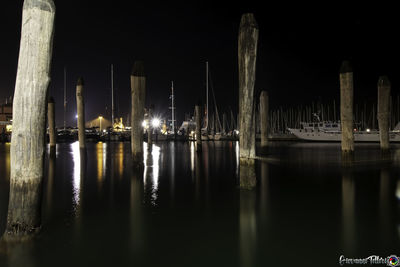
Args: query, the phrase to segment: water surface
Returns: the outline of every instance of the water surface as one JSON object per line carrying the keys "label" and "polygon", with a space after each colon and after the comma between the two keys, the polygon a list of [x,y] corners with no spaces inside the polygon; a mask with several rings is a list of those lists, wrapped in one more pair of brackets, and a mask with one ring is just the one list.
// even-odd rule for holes
{"label": "water surface", "polygon": [[[339,255],[361,259],[372,255],[387,256],[400,253],[400,155],[400,146],[392,146],[392,161],[382,161],[378,144],[356,145],[355,166],[342,167],[340,160],[340,144],[290,143],[274,143],[266,150],[260,151],[267,159],[256,161],[256,187],[252,190],[239,190],[238,142],[203,142],[203,153],[197,154],[193,143],[169,142],[154,144],[151,151],[145,153],[145,167],[142,172],[133,170],[130,155],[130,143],[117,142],[103,143],[88,143],[86,158],[80,155],[78,143],[58,144],[55,158],[46,157],[46,174],[43,191],[42,219],[43,227],[39,237],[32,242],[16,246],[7,253],[0,252],[0,266],[247,266],[338,266]],[[8,200],[10,163],[9,144],[0,144],[0,231],[4,232]]]}

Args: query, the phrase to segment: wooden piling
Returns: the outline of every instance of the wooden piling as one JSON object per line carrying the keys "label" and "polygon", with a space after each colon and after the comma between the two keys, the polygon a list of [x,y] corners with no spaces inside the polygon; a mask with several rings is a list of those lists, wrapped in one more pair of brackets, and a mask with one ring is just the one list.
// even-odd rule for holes
{"label": "wooden piling", "polygon": [[52,47],[55,6],[53,0],[25,0],[23,6],[21,36],[18,65],[13,106],[13,129],[10,152],[11,156],[10,190],[7,223],[4,239],[24,239],[37,232],[41,224],[41,207],[42,185],[45,149],[46,120],[47,92],[50,79],[49,75],[52,55]]}
{"label": "wooden piling", "polygon": [[262,91],[260,95],[260,110],[261,130],[261,145],[262,147],[266,147],[268,144],[268,103],[269,99],[268,98],[268,94],[266,91]]}
{"label": "wooden piling", "polygon": [[144,108],[146,89],[146,79],[144,69],[144,65],[142,61],[136,61],[133,67],[131,77],[131,145],[132,159],[136,166],[143,166],[143,131],[142,124],[144,117]]}
{"label": "wooden piling", "polygon": [[80,149],[85,149],[86,145],[85,134],[85,109],[83,91],[84,83],[83,78],[79,78],[77,82],[76,91],[77,110],[78,122],[78,133],[79,145]]}
{"label": "wooden piling", "polygon": [[378,113],[377,115],[379,128],[380,142],[381,150],[385,151],[389,150],[389,115],[390,111],[389,107],[390,99],[391,84],[387,76],[380,76],[378,82]]}
{"label": "wooden piling", "polygon": [[354,152],[354,143],[353,120],[353,72],[349,62],[344,60],[340,69],[340,92],[341,124],[341,131],[342,135],[341,148],[343,153],[350,153]]}
{"label": "wooden piling", "polygon": [[239,74],[239,112],[240,124],[239,128],[240,142],[240,158],[247,159],[255,157],[255,118],[254,93],[257,49],[258,35],[258,27],[253,14],[247,13],[242,16],[239,29],[238,52]]}
{"label": "wooden piling", "polygon": [[48,120],[49,136],[50,154],[52,154],[55,152],[56,144],[56,138],[55,119],[55,105],[54,98],[52,97],[50,97],[48,103],[48,112],[47,110],[48,116]]}
{"label": "wooden piling", "polygon": [[195,113],[196,131],[196,150],[197,152],[201,152],[202,148],[201,132],[202,122],[202,116],[203,116],[201,107],[200,105],[196,105],[195,108]]}

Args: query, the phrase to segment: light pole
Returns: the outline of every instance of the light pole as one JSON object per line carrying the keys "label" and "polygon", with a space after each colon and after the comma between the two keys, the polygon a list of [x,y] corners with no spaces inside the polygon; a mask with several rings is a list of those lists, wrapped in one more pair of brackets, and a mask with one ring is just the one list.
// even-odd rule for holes
{"label": "light pole", "polygon": [[102,132],[101,122],[102,122],[103,117],[101,116],[99,116],[99,120],[100,132]]}

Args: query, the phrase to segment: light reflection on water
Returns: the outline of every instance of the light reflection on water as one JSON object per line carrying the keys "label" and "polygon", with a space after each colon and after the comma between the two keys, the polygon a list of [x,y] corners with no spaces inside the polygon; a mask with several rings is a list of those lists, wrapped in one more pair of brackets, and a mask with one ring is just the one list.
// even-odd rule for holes
{"label": "light reflection on water", "polygon": [[154,206],[155,205],[158,197],[157,192],[158,192],[159,180],[159,169],[160,151],[160,147],[154,144],[152,144],[152,149],[148,151],[147,143],[144,143],[144,171],[143,177],[144,185],[144,187],[145,191],[148,183],[148,180],[150,180],[151,186],[151,202]]}
{"label": "light reflection on water", "polygon": [[81,174],[81,160],[79,142],[78,140],[70,145],[71,147],[71,151],[73,163],[73,191],[73,195],[74,205],[78,207],[80,200],[79,195],[80,197]]}

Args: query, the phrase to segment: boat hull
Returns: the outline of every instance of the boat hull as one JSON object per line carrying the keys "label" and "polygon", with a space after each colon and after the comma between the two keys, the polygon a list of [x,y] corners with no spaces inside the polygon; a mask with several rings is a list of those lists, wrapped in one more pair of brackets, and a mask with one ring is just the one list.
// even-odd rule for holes
{"label": "boat hull", "polygon": [[[287,129],[300,140],[316,142],[341,142],[341,132],[330,132],[306,131],[298,129]],[[379,132],[354,132],[354,142],[380,142]],[[400,132],[389,132],[389,142],[400,142]]]}

